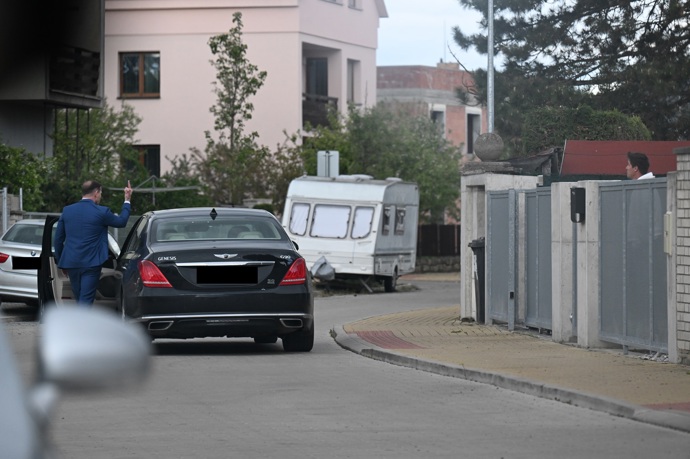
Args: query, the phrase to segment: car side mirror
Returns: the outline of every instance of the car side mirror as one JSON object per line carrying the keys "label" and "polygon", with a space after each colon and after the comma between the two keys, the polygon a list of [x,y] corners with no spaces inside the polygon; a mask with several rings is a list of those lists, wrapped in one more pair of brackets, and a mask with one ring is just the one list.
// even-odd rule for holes
{"label": "car side mirror", "polygon": [[53,383],[61,390],[90,390],[122,387],[143,380],[148,373],[151,353],[151,341],[143,329],[134,324],[126,323],[110,311],[74,305],[49,305],[46,309],[42,325],[42,333],[39,345],[39,383]]}

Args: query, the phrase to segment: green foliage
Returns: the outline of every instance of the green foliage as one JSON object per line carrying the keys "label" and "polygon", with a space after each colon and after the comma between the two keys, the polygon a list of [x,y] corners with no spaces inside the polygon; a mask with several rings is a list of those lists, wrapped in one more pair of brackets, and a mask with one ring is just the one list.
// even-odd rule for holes
{"label": "green foliage", "polygon": [[274,207],[272,204],[260,203],[253,206],[254,209],[262,209],[275,214],[274,211]]}
{"label": "green foliage", "polygon": [[[456,201],[459,195],[460,176],[459,171],[460,152],[444,138],[438,127],[420,107],[408,104],[382,103],[362,111],[351,106],[347,118],[340,118],[328,127],[315,129],[305,142],[304,156],[315,158],[317,150],[337,150],[340,154],[340,174],[367,174],[377,178],[398,177],[404,180],[416,182],[420,190],[420,220],[432,222],[441,221],[446,212],[453,216],[457,215]],[[310,175],[316,173],[308,169]]]}
{"label": "green foliage", "polygon": [[198,171],[207,193],[213,202],[218,205],[241,205],[246,196],[265,194],[265,180],[264,173],[270,153],[267,148],[257,144],[258,132],[245,133],[245,122],[252,117],[253,105],[249,100],[263,85],[267,74],[250,63],[246,57],[247,46],[242,43],[242,14],[238,12],[233,15],[234,26],[228,33],[212,37],[208,42],[215,59],[212,63],[218,72],[215,87],[218,103],[209,109],[215,116],[214,127],[219,139],[214,139],[207,130],[206,135],[207,145],[203,154],[197,149],[192,149],[192,154]]}
{"label": "green foliage", "polygon": [[[271,198],[272,204],[268,210],[276,215],[282,215],[285,203],[285,200],[290,183],[293,179],[306,174],[305,164],[302,147],[298,143],[299,138],[297,134],[289,135],[284,132],[286,138],[284,142],[276,147],[276,151],[272,153],[270,160],[267,164],[266,172],[264,178],[266,184],[267,196]],[[317,167],[314,165],[314,176]]]}
{"label": "green foliage", "polygon": [[43,160],[31,153],[23,149],[8,146],[0,143],[0,178],[0,187],[7,187],[9,194],[19,195],[21,188],[23,209],[27,211],[37,211],[43,206],[43,195],[40,190],[41,186],[44,182],[47,170],[50,160]]}
{"label": "green foliage", "polygon": [[[575,0],[567,2],[510,0],[496,0],[494,6],[494,38],[496,61],[505,65],[495,76],[495,126],[508,145],[519,146],[526,108],[591,106],[595,110],[609,111],[617,110],[624,114],[639,117],[655,140],[675,140],[690,137],[690,87],[687,83],[687,76],[690,71],[690,29],[687,25],[690,0],[675,0],[664,2],[642,0],[609,2],[586,0]],[[454,35],[456,43],[463,49],[473,48],[482,53],[487,53],[487,0],[459,0],[460,6],[481,12],[484,16],[481,33],[467,34],[455,26]],[[486,101],[486,72],[478,71],[474,73],[477,85],[476,92],[482,102]]]}
{"label": "green foliage", "polygon": [[[154,210],[189,207],[200,207],[213,205],[210,199],[201,192],[202,187],[192,161],[185,153],[174,159],[166,158],[172,163],[172,169],[160,178],[152,176],[142,182],[132,183],[134,190],[132,197],[132,205],[133,211],[139,214]],[[117,206],[121,205],[121,194],[113,193],[118,200]]]}
{"label": "green foliage", "polygon": [[534,153],[545,150],[554,146],[563,146],[566,140],[651,140],[651,134],[638,117],[631,117],[614,110],[610,111],[596,111],[587,105],[575,108],[553,107],[547,107],[531,110],[525,116],[525,122],[523,126],[523,143],[526,153]]}
{"label": "green foliage", "polygon": [[199,176],[195,169],[192,159],[185,154],[175,158],[167,158],[172,163],[172,169],[164,174],[161,180],[162,187],[197,187],[196,189],[180,190],[156,194],[156,209],[180,208],[189,207],[201,207],[210,206],[213,204],[209,197],[203,194]]}
{"label": "green foliage", "polygon": [[[81,198],[81,183],[91,179],[100,181],[104,185],[103,205],[111,206],[116,212],[121,206],[123,194],[109,192],[110,188],[123,189],[130,179],[133,186],[145,180],[148,174],[138,159],[138,153],[132,146],[141,118],[136,114],[131,106],[124,103],[118,112],[106,103],[102,109],[79,110],[63,109],[57,111],[54,139],[54,156],[47,173],[47,179],[42,189],[45,201],[44,211],[53,212],[60,212],[64,206]],[[139,198],[133,198],[133,207]]]}

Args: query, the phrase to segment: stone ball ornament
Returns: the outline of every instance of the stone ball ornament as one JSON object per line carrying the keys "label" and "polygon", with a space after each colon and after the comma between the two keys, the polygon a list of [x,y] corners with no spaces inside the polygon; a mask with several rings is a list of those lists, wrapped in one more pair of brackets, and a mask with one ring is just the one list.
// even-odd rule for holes
{"label": "stone ball ornament", "polygon": [[479,135],[475,141],[474,146],[474,152],[479,159],[483,161],[497,161],[503,152],[504,144],[502,139],[497,133],[492,132],[490,133],[484,133]]}

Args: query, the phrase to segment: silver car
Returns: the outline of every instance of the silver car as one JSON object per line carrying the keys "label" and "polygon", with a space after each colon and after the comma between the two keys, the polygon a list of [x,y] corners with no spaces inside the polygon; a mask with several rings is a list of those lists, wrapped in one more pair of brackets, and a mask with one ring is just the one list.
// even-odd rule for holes
{"label": "silver car", "polygon": [[21,302],[33,305],[37,305],[37,269],[40,264],[40,259],[42,238],[45,221],[44,219],[26,219],[19,221],[9,228],[0,240],[0,302]]}

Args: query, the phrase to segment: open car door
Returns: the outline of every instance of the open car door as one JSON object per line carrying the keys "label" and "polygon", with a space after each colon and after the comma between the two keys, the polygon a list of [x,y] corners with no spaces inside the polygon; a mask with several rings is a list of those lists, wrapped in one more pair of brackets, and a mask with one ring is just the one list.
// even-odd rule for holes
{"label": "open car door", "polygon": [[[53,245],[55,230],[59,217],[55,216],[47,216],[43,233],[40,265],[37,278],[38,286],[39,318],[43,316],[46,304],[54,304],[58,306],[66,302],[75,302],[69,278],[66,272],[58,268]],[[116,309],[116,293],[120,287],[118,281],[120,274],[115,270],[117,257],[119,256],[120,249],[114,238],[108,234],[109,258],[103,266],[95,300],[99,305]]]}

